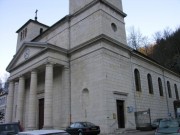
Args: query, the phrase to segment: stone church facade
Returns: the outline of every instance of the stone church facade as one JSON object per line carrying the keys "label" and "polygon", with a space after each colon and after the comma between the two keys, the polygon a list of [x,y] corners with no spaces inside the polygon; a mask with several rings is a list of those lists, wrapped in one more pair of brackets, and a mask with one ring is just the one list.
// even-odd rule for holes
{"label": "stone church facade", "polygon": [[26,130],[46,128],[52,128],[59,129],[66,128],[71,122],[78,121],[89,121],[101,126],[101,133],[110,133],[120,128],[129,129],[135,129],[137,125],[135,116],[135,112],[151,109],[151,119],[162,117],[166,117],[170,113],[175,117],[177,112],[179,96],[178,90],[180,89],[180,76],[163,67],[152,60],[135,51],[131,48],[127,46],[124,18],[126,15],[122,9],[122,0],[90,0],[86,1],[82,0],[69,0],[69,14],[50,27],[35,20],[28,20],[17,32],[18,36],[16,53],[6,69],[10,73],[9,82],[9,91],[7,100],[6,117],[6,122],[20,121]]}

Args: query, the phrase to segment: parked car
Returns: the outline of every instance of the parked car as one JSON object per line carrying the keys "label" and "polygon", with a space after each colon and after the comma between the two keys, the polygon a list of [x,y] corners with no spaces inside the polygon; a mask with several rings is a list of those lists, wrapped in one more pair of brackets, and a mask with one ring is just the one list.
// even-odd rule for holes
{"label": "parked car", "polygon": [[10,123],[0,124],[0,135],[6,135],[17,134],[17,133],[22,131],[22,129],[19,123],[17,122],[13,122],[15,123]]}
{"label": "parked car", "polygon": [[72,135],[95,135],[100,134],[100,127],[92,123],[88,122],[75,122],[73,123],[67,128],[66,129],[67,132]]}
{"label": "parked car", "polygon": [[62,130],[33,130],[31,131],[19,132],[18,135],[69,135],[66,131]]}
{"label": "parked car", "polygon": [[156,129],[159,125],[160,120],[164,119],[162,118],[158,118],[154,120],[151,125],[152,129]]}
{"label": "parked car", "polygon": [[179,124],[177,119],[165,119],[161,120],[158,127],[155,132],[155,135],[167,135],[165,134],[170,135],[180,135],[180,129]]}

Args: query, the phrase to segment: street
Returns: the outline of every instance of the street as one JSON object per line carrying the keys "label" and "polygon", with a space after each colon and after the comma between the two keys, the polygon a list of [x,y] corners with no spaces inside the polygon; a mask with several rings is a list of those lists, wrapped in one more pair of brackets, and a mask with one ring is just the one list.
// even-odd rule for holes
{"label": "street", "polygon": [[[110,134],[108,135],[154,135],[154,131],[155,133],[154,129],[153,131],[136,131],[124,133],[120,133]],[[101,134],[99,135],[103,135],[105,134]]]}
{"label": "street", "polygon": [[[138,132],[125,133],[122,134],[123,135],[154,135],[154,132],[156,131],[136,131]],[[120,134],[120,135],[121,135],[121,134]]]}

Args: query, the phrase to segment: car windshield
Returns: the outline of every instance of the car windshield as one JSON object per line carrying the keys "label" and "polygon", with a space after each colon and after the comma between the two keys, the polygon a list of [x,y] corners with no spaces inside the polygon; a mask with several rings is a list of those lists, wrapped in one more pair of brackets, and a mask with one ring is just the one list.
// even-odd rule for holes
{"label": "car windshield", "polygon": [[169,119],[171,120],[161,120],[159,126],[160,128],[164,128],[175,127],[179,127],[179,125],[178,121],[174,119],[175,120]]}

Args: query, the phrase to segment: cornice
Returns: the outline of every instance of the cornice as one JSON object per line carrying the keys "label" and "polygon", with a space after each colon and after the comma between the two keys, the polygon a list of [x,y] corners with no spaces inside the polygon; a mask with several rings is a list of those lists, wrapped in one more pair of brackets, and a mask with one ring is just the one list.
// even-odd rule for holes
{"label": "cornice", "polygon": [[116,40],[106,35],[102,34],[92,39],[88,40],[88,41],[81,44],[69,50],[68,53],[69,55],[73,53],[83,49],[84,48],[88,46],[88,47],[94,44],[95,43],[105,41],[105,42],[109,42],[115,45],[117,46],[115,47],[119,47],[125,49],[129,51],[133,51],[131,50],[133,49],[128,46],[120,42],[119,42]]}

